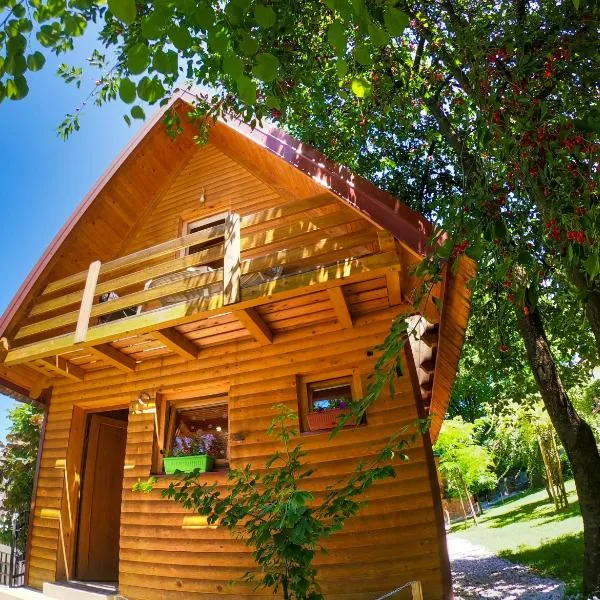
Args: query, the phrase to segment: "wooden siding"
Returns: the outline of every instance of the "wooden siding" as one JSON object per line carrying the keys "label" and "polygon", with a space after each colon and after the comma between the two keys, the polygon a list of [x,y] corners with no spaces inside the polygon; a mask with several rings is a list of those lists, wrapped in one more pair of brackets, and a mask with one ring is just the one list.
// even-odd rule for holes
{"label": "wooden siding", "polygon": [[[300,199],[297,195],[286,191],[277,192],[252,173],[212,144],[208,144],[197,150],[166,192],[150,208],[138,224],[135,234],[123,250],[124,255],[176,237],[182,233],[181,229],[184,221],[202,218],[228,211],[237,212],[243,217],[266,209],[273,209]],[[341,210],[347,216],[337,228],[344,227],[345,231],[354,231],[368,228],[375,234],[376,228],[334,196],[312,185],[300,198],[315,197],[314,208],[308,202],[301,214],[305,217],[336,213]],[[297,212],[269,221],[270,227],[260,227],[260,223],[253,226],[257,234],[262,230],[298,223],[299,216]]]}
{"label": "wooden siding", "polygon": [[[275,447],[264,431],[271,420],[271,406],[278,402],[297,408],[296,375],[358,370],[365,386],[374,361],[370,352],[383,338],[397,309],[389,308],[355,317],[354,328],[341,329],[337,322],[318,323],[308,328],[281,331],[276,342],[265,347],[250,338],[204,349],[199,360],[187,361],[170,355],[143,362],[138,371],[128,374],[117,371],[90,373],[85,382],[62,380],[56,383],[49,410],[32,531],[29,584],[36,587],[64,575],[63,558],[71,545],[78,473],[76,447],[82,411],[131,405],[142,390],[159,391],[168,399],[229,388],[230,432],[242,434],[244,441],[232,444],[231,457],[234,464],[261,464]],[[150,475],[154,417],[152,406],[134,408],[129,419],[122,511],[120,562],[120,591],[129,600],[168,600],[177,598],[254,597],[252,590],[226,584],[252,565],[248,550],[221,528],[188,528],[189,514],[173,502],[161,500],[158,490],[147,496],[131,492],[133,483]],[[421,441],[409,450],[410,462],[400,465],[397,479],[379,484],[369,493],[369,505],[339,533],[325,544],[331,552],[317,556],[319,576],[327,599],[368,600],[413,578],[423,581],[425,599],[442,599],[440,526],[434,511],[429,456]],[[326,434],[306,435],[302,439],[317,470],[312,484],[317,492],[351,470],[360,458],[374,453],[387,436],[418,416],[411,380],[407,375],[398,382],[395,399],[383,396],[369,413],[367,426],[343,432],[331,442]],[[206,479],[223,477],[215,473]],[[161,479],[160,488],[168,483]]]}

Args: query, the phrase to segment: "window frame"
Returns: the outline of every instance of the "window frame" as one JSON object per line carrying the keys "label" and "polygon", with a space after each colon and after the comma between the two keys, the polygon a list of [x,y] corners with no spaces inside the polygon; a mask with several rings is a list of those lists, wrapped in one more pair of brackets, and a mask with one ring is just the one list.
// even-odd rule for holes
{"label": "window frame", "polygon": [[[347,369],[333,372],[303,375],[297,375],[297,389],[298,412],[299,430],[301,435],[316,435],[328,432],[328,430],[313,432],[309,430],[307,416],[310,406],[310,386],[314,384],[332,384],[332,388],[336,385],[349,385],[351,390],[351,396],[353,401],[359,400],[363,394],[363,389],[361,375],[358,369]],[[367,425],[365,417],[359,426]],[[347,427],[355,427],[352,424]]]}
{"label": "window frame", "polygon": [[[189,218],[182,218],[180,232],[181,236],[190,235],[190,231],[193,227],[206,225],[206,229],[216,224],[217,221],[226,220],[229,213],[229,211],[225,211],[208,216]],[[180,249],[179,256],[181,257],[190,255],[189,251],[190,247]]]}
{"label": "window frame", "polygon": [[178,410],[196,408],[203,408],[221,405],[227,405],[227,431],[228,437],[226,461],[225,466],[229,469],[231,448],[231,437],[230,396],[228,392],[219,392],[211,394],[194,396],[188,398],[168,400],[165,396],[157,394],[155,416],[155,433],[153,443],[151,475],[164,476],[164,458],[171,450],[173,444]]}

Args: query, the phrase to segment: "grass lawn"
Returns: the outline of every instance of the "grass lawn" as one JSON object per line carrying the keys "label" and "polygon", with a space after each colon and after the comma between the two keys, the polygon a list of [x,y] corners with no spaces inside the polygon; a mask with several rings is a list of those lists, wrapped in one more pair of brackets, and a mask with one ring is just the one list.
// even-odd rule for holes
{"label": "grass lawn", "polygon": [[526,565],[542,576],[563,580],[567,585],[567,595],[576,594],[580,591],[582,583],[583,555],[583,526],[573,480],[566,482],[569,501],[569,507],[561,513],[555,513],[554,504],[549,501],[545,490],[532,493],[522,493],[486,511],[480,519],[477,527],[470,525],[467,529],[462,523],[453,526],[450,535],[468,539],[473,543],[484,547],[507,560]]}

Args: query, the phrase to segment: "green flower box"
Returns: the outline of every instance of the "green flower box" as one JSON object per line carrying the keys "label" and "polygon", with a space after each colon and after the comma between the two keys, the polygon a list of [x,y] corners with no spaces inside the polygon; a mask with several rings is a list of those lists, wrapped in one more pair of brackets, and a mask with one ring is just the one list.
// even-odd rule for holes
{"label": "green flower box", "polygon": [[197,469],[201,472],[208,472],[212,470],[214,466],[214,458],[209,455],[195,455],[193,456],[188,456],[168,457],[164,458],[164,468],[166,474],[173,474],[177,471],[185,473],[190,473]]}

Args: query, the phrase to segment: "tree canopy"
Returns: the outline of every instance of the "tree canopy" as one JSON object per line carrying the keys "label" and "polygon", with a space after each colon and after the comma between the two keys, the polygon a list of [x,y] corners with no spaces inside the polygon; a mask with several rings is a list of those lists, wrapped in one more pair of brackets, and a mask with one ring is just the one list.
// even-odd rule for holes
{"label": "tree canopy", "polygon": [[[185,79],[206,90],[191,115],[206,124],[213,117],[239,117],[254,126],[266,118],[280,122],[291,132],[395,194],[438,226],[420,273],[432,283],[463,253],[478,261],[471,331],[489,371],[490,358],[507,371],[515,391],[521,386],[538,389],[573,466],[586,529],[586,591],[600,590],[600,528],[590,524],[600,522],[600,455],[591,429],[575,410],[567,391],[574,379],[598,363],[600,344],[600,213],[598,185],[600,176],[600,95],[599,4],[591,0],[443,0],[434,3],[417,0],[151,0],[109,0],[107,5],[95,0],[2,0],[0,98],[21,99],[27,95],[29,73],[43,67],[45,52],[67,53],[92,20],[101,23],[99,45],[89,62],[101,71],[87,104],[119,100],[127,106],[126,120],[144,118],[144,105],[165,104],[173,88]],[[393,375],[404,331],[397,322],[386,343],[388,359],[378,365]],[[66,137],[80,127],[80,111],[67,116],[58,133]],[[81,67],[64,65],[58,73],[66,82],[79,84]],[[172,135],[177,133],[179,124],[173,113],[166,120]],[[368,393],[363,408],[377,396]]]}

